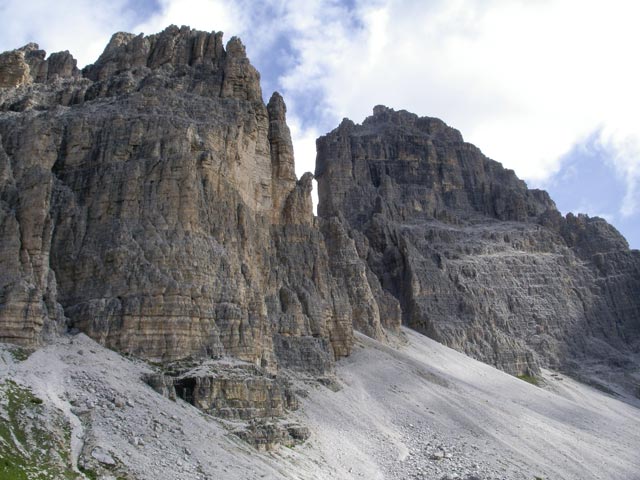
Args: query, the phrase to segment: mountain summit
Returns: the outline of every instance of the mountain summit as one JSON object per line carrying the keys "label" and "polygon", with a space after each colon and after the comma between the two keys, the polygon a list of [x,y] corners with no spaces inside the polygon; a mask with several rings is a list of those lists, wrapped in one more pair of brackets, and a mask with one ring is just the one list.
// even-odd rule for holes
{"label": "mountain summit", "polygon": [[636,380],[628,379],[629,365],[636,364],[640,341],[640,251],[630,251],[624,238],[603,219],[570,214],[563,218],[545,191],[531,190],[511,171],[484,156],[478,148],[464,141],[460,133],[440,120],[378,106],[360,126],[345,119],[337,129],[319,139],[316,172],[319,188],[319,216],[327,221],[333,218],[343,218],[350,236],[358,239],[360,255],[383,286],[401,304],[403,323],[443,343],[515,375],[536,375],[542,365],[588,377],[593,363],[609,364],[605,378],[614,374],[633,391]]}

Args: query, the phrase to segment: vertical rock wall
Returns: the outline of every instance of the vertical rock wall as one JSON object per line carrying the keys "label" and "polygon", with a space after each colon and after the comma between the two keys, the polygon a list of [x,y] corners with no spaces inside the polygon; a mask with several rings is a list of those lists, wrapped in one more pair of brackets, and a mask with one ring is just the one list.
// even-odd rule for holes
{"label": "vertical rock wall", "polygon": [[[46,57],[34,44],[2,56],[0,60],[13,66],[0,75],[0,180],[2,184],[0,254],[0,339],[33,347],[43,342],[45,333],[74,326],[109,347],[155,361],[232,356],[273,372],[281,366],[320,375],[332,370],[335,359],[349,354],[353,340],[352,319],[355,313],[343,281],[335,278],[324,238],[311,210],[311,174],[297,180],[284,102],[277,92],[265,107],[256,70],[248,62],[243,44],[233,37],[224,48],[221,34],[171,27],[156,36],[116,33],[97,62],[79,72],[66,53]],[[367,311],[365,323],[378,322],[380,318]]]}
{"label": "vertical rock wall", "polygon": [[447,344],[512,373],[535,373],[541,364],[567,369],[590,360],[626,366],[640,347],[640,257],[604,220],[578,216],[561,217],[545,192],[530,189],[511,172],[487,158],[442,121],[380,107],[359,126],[348,120],[318,141],[319,219],[312,216],[311,173],[297,180],[284,100],[276,92],[265,106],[257,73],[237,37],[223,45],[222,34],[172,27],[154,36],[116,33],[96,63],[80,71],[67,51],[47,57],[34,43],[0,56],[0,340],[34,347],[68,327],[80,329],[108,347],[156,361],[233,356],[272,373],[283,367],[320,376],[332,371],[335,359],[350,354],[354,328],[382,340],[403,322]]}
{"label": "vertical rock wall", "polygon": [[623,364],[638,351],[640,336],[640,252],[630,251],[624,238],[603,220],[579,216],[561,217],[546,192],[527,189],[514,173],[482,155],[479,149],[463,141],[461,134],[441,121],[379,106],[360,126],[346,119],[337,129],[318,140],[316,175],[319,185],[319,216],[326,222],[340,223],[347,236],[358,240],[358,251],[385,291],[400,303],[404,323],[446,344],[514,374],[536,373],[540,365],[571,369],[587,360]]}

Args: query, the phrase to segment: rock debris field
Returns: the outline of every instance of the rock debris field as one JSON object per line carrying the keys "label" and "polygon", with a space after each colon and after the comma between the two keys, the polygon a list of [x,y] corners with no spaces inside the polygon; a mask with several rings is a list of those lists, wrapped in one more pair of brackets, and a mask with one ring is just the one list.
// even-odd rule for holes
{"label": "rock debris field", "polygon": [[402,331],[408,341],[392,347],[358,334],[354,354],[338,363],[337,382],[329,388],[309,379],[293,378],[294,385],[300,395],[302,406],[293,416],[311,429],[311,438],[301,446],[263,453],[245,444],[233,434],[234,424],[214,419],[181,400],[172,401],[156,393],[141,379],[154,368],[137,360],[131,360],[96,344],[83,334],[65,338],[18,361],[10,352],[13,347],[3,346],[0,367],[0,383],[15,382],[43,401],[41,411],[29,420],[54,429],[51,419],[62,414],[70,430],[70,461],[84,471],[102,472],[98,478],[173,479],[425,479],[504,480],[567,479],[640,480],[640,415],[637,407],[563,376],[545,370],[542,385],[537,387],[476,361],[409,330]]}

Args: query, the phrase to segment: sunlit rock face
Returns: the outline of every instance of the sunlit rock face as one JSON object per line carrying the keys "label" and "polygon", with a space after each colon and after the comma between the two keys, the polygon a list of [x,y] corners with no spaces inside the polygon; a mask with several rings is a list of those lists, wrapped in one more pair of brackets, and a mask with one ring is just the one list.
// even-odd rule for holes
{"label": "sunlit rock face", "polygon": [[640,252],[630,251],[624,238],[602,219],[577,216],[561,217],[545,191],[531,190],[509,170],[484,156],[478,148],[463,141],[461,134],[441,121],[379,106],[360,126],[345,118],[338,128],[318,140],[316,175],[319,185],[319,215],[325,222],[336,221],[358,242],[358,251],[385,291],[398,301],[406,324],[446,344],[514,374],[536,373],[540,365],[572,369],[590,359],[625,364],[640,345]]}
{"label": "sunlit rock face", "polygon": [[221,34],[171,27],[154,36],[116,33],[97,62],[80,72],[68,53],[46,56],[33,45],[0,56],[0,63],[11,67],[0,72],[0,259],[0,339],[34,347],[64,328],[77,328],[112,349],[159,361],[229,356],[248,361],[271,373],[283,366],[319,375],[332,371],[335,359],[350,354],[354,318],[379,336],[384,335],[377,310],[364,304],[372,300],[369,290],[348,286],[350,280],[328,255],[327,241],[348,244],[342,259],[354,266],[356,280],[364,282],[365,265],[350,242],[329,227],[324,234],[312,213],[310,173],[297,180],[284,100],[277,92],[265,106],[257,72],[250,64],[241,41],[233,37],[224,47]]}

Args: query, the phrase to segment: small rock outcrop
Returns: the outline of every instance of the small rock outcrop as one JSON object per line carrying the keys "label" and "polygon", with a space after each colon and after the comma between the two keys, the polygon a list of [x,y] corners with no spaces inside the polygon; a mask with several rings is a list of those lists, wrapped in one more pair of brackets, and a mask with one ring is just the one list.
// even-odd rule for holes
{"label": "small rock outcrop", "polygon": [[[640,251],[630,251],[624,238],[602,219],[570,215],[562,217],[545,191],[531,190],[509,170],[484,156],[479,149],[463,141],[461,133],[438,120],[380,106],[359,126],[346,118],[337,129],[318,140],[316,175],[319,186],[319,215],[326,224],[340,224],[346,236],[356,241],[359,256],[367,261],[367,269],[374,273],[384,293],[399,301],[404,323],[444,343],[513,374],[535,374],[541,365],[574,370],[592,361],[633,365],[632,357],[640,345]],[[333,257],[345,249],[328,243]]]}
{"label": "small rock outcrop", "polygon": [[[64,79],[78,78],[80,74],[76,61],[68,51],[55,53],[46,58],[46,52],[40,49],[37,43],[29,43],[23,47],[12,51],[0,53],[0,88],[13,88],[37,83],[41,84],[56,83]],[[13,107],[19,107],[18,103]]]}
{"label": "small rock outcrop", "polygon": [[191,404],[197,408],[222,420],[234,434],[259,450],[268,451],[276,449],[281,445],[293,446],[304,442],[310,436],[308,427],[287,419],[289,413],[299,408],[299,402],[290,382],[281,376],[269,375],[262,369],[252,364],[235,361],[207,361],[190,368],[177,364],[165,365],[165,372],[149,375],[144,379],[156,392],[172,400],[181,399]]}
{"label": "small rock outcrop", "polygon": [[8,88],[15,87],[32,82],[31,78],[29,66],[25,60],[24,50],[15,50],[0,54],[0,88]]}
{"label": "small rock outcrop", "polygon": [[263,371],[252,364],[239,362],[232,363],[217,361],[209,361],[195,367],[151,375],[146,379],[147,383],[159,393],[173,400],[180,398],[206,412],[225,419],[236,420],[251,420],[261,418],[276,418],[283,417],[287,411],[297,410],[298,406],[297,398],[291,389],[289,383],[280,377],[266,375]]}

